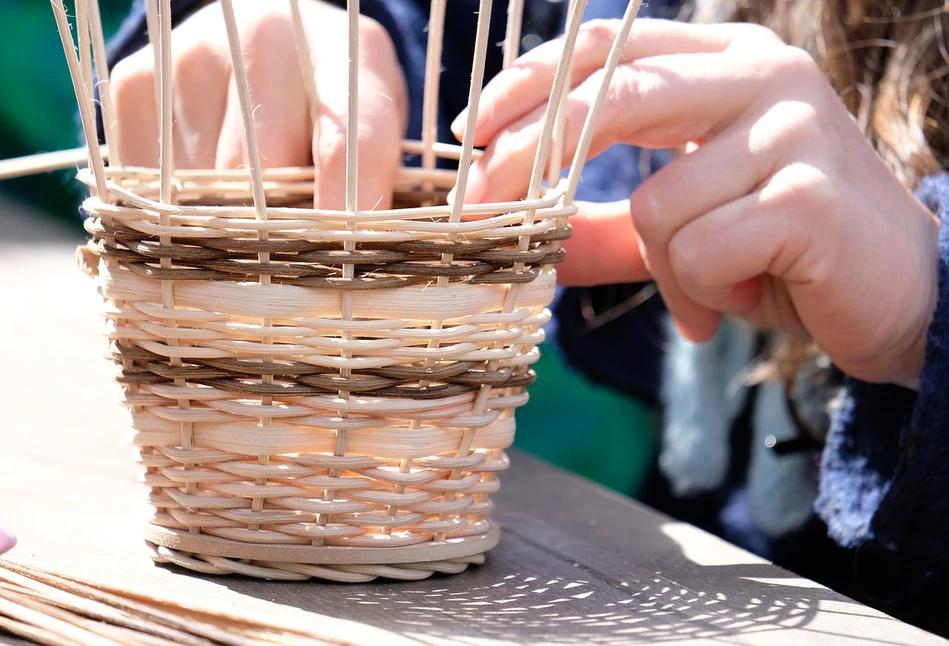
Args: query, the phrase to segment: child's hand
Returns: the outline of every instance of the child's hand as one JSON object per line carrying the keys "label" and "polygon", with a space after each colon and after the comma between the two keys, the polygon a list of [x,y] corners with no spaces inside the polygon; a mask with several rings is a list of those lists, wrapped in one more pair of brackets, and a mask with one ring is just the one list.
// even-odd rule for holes
{"label": "child's hand", "polygon": [[[316,0],[302,0],[300,7],[311,51],[321,103],[319,128],[312,128],[307,99],[301,75],[288,2],[236,1],[235,10],[255,114],[258,141],[264,167],[305,166],[318,161],[316,205],[337,210],[345,207],[345,150],[348,79],[347,17],[345,11]],[[174,104],[174,161],[177,168],[234,168],[244,164],[241,112],[234,81],[222,10],[218,2],[199,10],[172,32]],[[361,23],[359,90],[359,208],[388,207],[407,116],[406,84],[388,33],[379,24],[363,16]],[[124,165],[156,167],[159,154],[159,123],[156,109],[154,55],[150,46],[119,62],[113,73],[112,86],[117,124],[117,147]]]}
{"label": "child's hand", "polygon": [[[710,339],[724,312],[738,314],[761,326],[811,336],[845,372],[862,379],[914,384],[922,366],[926,334],[937,296],[937,222],[884,165],[815,64],[803,51],[783,45],[769,30],[749,25],[694,25],[642,19],[636,22],[599,123],[591,154],[597,154],[616,141],[655,149],[698,145],[647,180],[631,195],[629,215],[581,216],[575,223],[578,245],[569,245],[564,273],[588,283],[597,281],[581,268],[596,265],[608,281],[654,278],[680,330],[694,341]],[[482,96],[475,145],[490,145],[473,170],[468,194],[471,199],[490,201],[519,197],[527,183],[542,116],[561,45],[556,41],[537,48],[491,82]],[[617,23],[601,22],[585,26],[577,44],[566,141],[567,154],[571,156],[601,77],[596,71],[604,64]],[[631,241],[624,253],[603,257],[622,239]]]}

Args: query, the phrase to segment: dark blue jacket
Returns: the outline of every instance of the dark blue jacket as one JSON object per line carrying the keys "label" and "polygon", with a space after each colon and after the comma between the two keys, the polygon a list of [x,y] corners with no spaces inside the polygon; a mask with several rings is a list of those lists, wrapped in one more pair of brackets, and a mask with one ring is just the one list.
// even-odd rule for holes
{"label": "dark blue jacket", "polygon": [[[949,623],[942,618],[949,570],[949,329],[949,229],[940,233],[940,297],[929,337],[919,393],[893,386],[848,381],[844,403],[835,414],[823,453],[815,520],[807,528],[776,543],[752,535],[745,525],[746,516],[731,494],[684,502],[659,494],[647,494],[647,501],[723,535],[809,577],[929,629],[949,635]],[[662,303],[656,299],[600,327],[589,329],[581,311],[590,304],[599,312],[625,300],[643,285],[618,285],[598,288],[561,290],[555,305],[556,339],[572,364],[594,379],[648,401],[656,401],[662,352]],[[424,0],[362,0],[362,12],[378,20],[391,34],[408,82],[412,116],[407,137],[419,137],[428,5]],[[465,106],[477,7],[476,0],[450,0],[446,26],[453,36],[445,41],[440,130],[442,141],[452,141],[447,124]],[[606,201],[626,198],[641,181],[641,156],[649,153],[617,145],[586,166],[579,196],[581,200]],[[564,0],[528,0],[524,34],[547,40],[563,28]],[[949,224],[949,174],[926,179],[917,193],[926,205]],[[112,45],[113,58],[125,56],[145,43],[143,14],[139,8],[129,19]],[[621,17],[626,5],[625,0],[596,0],[588,8],[587,17]],[[496,1],[493,13],[491,42],[503,41],[506,2]],[[678,2],[663,1],[645,6],[641,16],[675,17]],[[500,47],[489,51],[486,75],[488,79],[500,70]],[[193,0],[173,1],[176,22],[198,3]],[[654,153],[644,164],[653,171],[660,167],[666,156]],[[740,490],[741,478],[731,480],[731,489]]]}

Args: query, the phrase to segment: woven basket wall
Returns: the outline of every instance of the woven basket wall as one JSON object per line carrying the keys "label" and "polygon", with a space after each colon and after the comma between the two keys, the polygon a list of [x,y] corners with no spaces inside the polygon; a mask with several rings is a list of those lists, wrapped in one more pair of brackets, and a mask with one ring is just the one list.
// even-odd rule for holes
{"label": "woven basket wall", "polygon": [[[514,410],[525,403],[556,282],[550,265],[563,257],[556,244],[568,234],[563,207],[537,211],[531,224],[520,210],[453,225],[443,217],[406,219],[403,212],[331,216],[304,210],[282,212],[288,219],[255,221],[253,208],[221,218],[189,205],[184,194],[223,191],[224,178],[208,177],[185,181],[174,214],[142,208],[156,181],[145,173],[110,173],[114,182],[129,189],[110,206],[93,197],[85,203],[100,288],[108,306],[111,340],[155,512],[149,535],[161,558],[204,571],[232,571],[271,577],[319,576],[350,579],[380,574],[409,578],[433,571],[458,571],[499,540],[489,516],[498,473],[508,466],[504,450],[514,441]],[[304,178],[274,178],[272,191],[313,190]],[[357,241],[355,251],[343,250],[342,239]],[[345,264],[354,266],[353,278],[342,278]],[[351,296],[351,311],[345,316],[343,299]],[[528,239],[526,251],[518,250],[519,239]]]}
{"label": "woven basket wall", "polygon": [[[111,345],[154,513],[146,534],[156,560],[207,573],[237,573],[268,578],[367,581],[379,576],[408,580],[462,571],[499,542],[499,529],[489,517],[515,431],[515,410],[525,403],[556,282],[553,266],[562,259],[577,179],[544,190],[541,185],[558,111],[564,104],[569,50],[565,50],[548,110],[544,139],[525,200],[501,204],[448,203],[449,188],[463,194],[463,177],[477,153],[469,141],[458,147],[427,141],[404,143],[406,153],[423,153],[423,168],[401,169],[391,210],[313,210],[313,168],[261,171],[252,128],[245,130],[250,158],[247,170],[219,171],[132,168],[103,161],[91,147],[90,169],[79,175],[93,193],[84,203],[91,240],[82,257],[105,302]],[[87,55],[97,46],[95,0],[79,1],[79,58],[63,30],[65,14],[56,13],[88,135],[95,137]],[[488,30],[479,28],[472,97],[476,102]],[[571,48],[586,2],[575,2],[567,39]],[[439,170],[433,162],[440,157],[456,161],[460,171]],[[171,142],[169,115],[163,115],[162,146]],[[154,17],[164,30],[155,46],[168,36],[168,14]],[[358,169],[350,167],[348,193],[354,195]],[[170,107],[166,74],[161,97]],[[434,0],[432,12],[443,11],[445,0]],[[518,42],[517,29],[510,28],[508,44]],[[82,22],[91,1],[90,28]],[[235,68],[243,65],[234,43]],[[430,112],[427,133],[435,132]]]}

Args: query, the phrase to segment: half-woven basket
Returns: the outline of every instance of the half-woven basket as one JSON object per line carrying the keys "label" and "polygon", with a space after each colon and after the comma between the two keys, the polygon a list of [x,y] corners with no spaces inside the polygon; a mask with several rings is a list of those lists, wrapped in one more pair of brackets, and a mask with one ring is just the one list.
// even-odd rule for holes
{"label": "half-woven basket", "polygon": [[[83,206],[92,240],[81,254],[104,299],[110,341],[154,513],[145,535],[156,559],[201,572],[296,580],[312,577],[352,582],[382,577],[413,579],[465,570],[499,542],[499,529],[490,516],[515,429],[515,409],[525,404],[556,283],[553,265],[561,260],[579,174],[602,98],[589,115],[569,179],[561,181],[558,160],[547,189],[542,182],[563,131],[569,63],[586,0],[574,1],[526,199],[507,203],[465,204],[465,177],[476,154],[470,136],[459,147],[435,142],[439,65],[429,65],[422,141],[404,142],[405,157],[421,156],[421,165],[400,170],[392,209],[356,210],[358,167],[355,153],[357,70],[351,63],[346,210],[313,209],[313,168],[261,170],[237,29],[230,0],[221,1],[244,113],[247,168],[231,171],[177,170],[171,167],[170,1],[150,2],[161,112],[161,167],[156,169],[126,167],[112,154],[106,166],[98,147],[89,147],[90,165],[79,177],[92,191]],[[95,58],[104,124],[114,122],[96,0],[77,0],[78,56],[60,0],[52,0],[88,141],[97,141],[91,61]],[[472,77],[468,133],[472,132],[483,75],[492,0],[481,1]],[[433,0],[428,56],[440,56],[446,0]],[[298,6],[289,1],[305,78],[313,78]],[[506,57],[512,62],[519,39],[519,18],[508,30]],[[600,94],[604,94],[622,48],[615,45]],[[350,34],[357,34],[358,2],[349,2]],[[632,5],[617,43],[623,43],[639,4]],[[359,38],[350,37],[350,60],[358,61]],[[510,15],[518,17],[522,2],[512,0]]]}

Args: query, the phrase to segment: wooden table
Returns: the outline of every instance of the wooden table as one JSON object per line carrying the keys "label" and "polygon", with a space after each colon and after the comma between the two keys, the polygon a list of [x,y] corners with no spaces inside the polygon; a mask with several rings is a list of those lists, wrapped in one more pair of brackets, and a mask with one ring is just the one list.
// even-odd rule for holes
{"label": "wooden table", "polygon": [[[201,577],[150,563],[141,538],[146,495],[124,439],[126,420],[105,354],[97,295],[72,258],[76,239],[15,216],[11,205],[0,202],[0,389],[3,405],[0,463],[0,521],[16,529],[20,539],[15,556],[189,600],[318,623],[358,644],[654,644],[891,644],[910,645],[947,643],[791,574],[688,525],[672,521],[633,502],[516,452],[496,499],[504,536],[485,564],[453,577],[437,577],[421,582],[348,585],[320,583],[270,583],[240,578]],[[23,643],[0,635],[1,644]]]}

